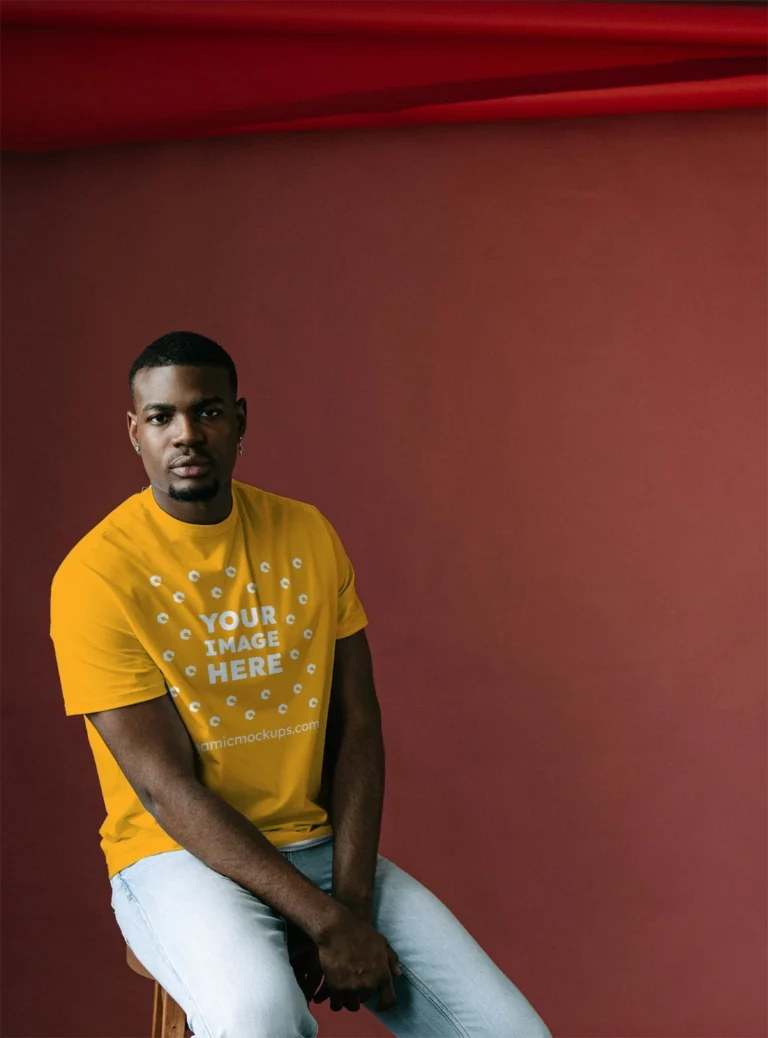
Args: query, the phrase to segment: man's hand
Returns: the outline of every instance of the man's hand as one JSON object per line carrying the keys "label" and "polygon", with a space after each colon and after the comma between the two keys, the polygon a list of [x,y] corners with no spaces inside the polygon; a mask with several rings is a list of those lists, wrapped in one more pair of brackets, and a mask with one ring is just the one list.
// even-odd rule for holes
{"label": "man's hand", "polygon": [[[384,937],[368,923],[371,916],[371,906],[356,905],[352,912],[366,925],[366,930],[373,932],[375,944],[384,944],[387,960],[387,973],[381,984],[375,984],[371,987],[362,987],[356,984],[352,989],[340,990],[330,984],[324,974],[324,966],[321,960],[321,951],[311,938],[291,922],[286,920],[289,957],[298,983],[307,1002],[322,1003],[330,999],[331,1009],[335,1012],[341,1009],[348,1009],[353,1013],[360,1009],[360,1002],[367,1002],[375,990],[379,990],[379,1010],[384,1011],[395,1003],[392,977],[400,977],[402,973],[397,956]],[[353,967],[356,976],[361,976],[361,968],[358,964]],[[340,934],[330,940],[344,941],[345,936]]]}
{"label": "man's hand", "polygon": [[289,957],[299,984],[307,1000],[318,1004],[330,998],[330,1007],[334,1012],[345,1008],[354,1012],[378,990],[379,997],[378,1011],[385,1011],[395,1004],[393,977],[401,974],[397,955],[385,939],[370,923],[370,907],[357,906],[355,910],[346,910],[337,925],[319,947],[310,938],[289,924]]}
{"label": "man's hand", "polygon": [[289,959],[298,983],[308,1003],[312,1001],[323,978],[323,971],[319,961],[318,950],[317,946],[310,936],[286,918],[288,951]]}

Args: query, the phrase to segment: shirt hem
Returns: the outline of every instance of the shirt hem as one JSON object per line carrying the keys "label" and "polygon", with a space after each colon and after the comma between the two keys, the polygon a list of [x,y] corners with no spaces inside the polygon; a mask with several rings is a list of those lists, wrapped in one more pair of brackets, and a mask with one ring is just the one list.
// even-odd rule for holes
{"label": "shirt hem", "polygon": [[283,845],[276,848],[281,852],[302,850],[330,841],[333,837],[332,832],[318,837],[311,837],[307,840],[292,843]]}
{"label": "shirt hem", "polygon": [[[143,851],[126,849],[119,855],[104,851],[107,859],[108,876],[110,880],[121,871],[141,860],[157,854],[172,851],[185,850],[182,846],[169,838],[167,843],[161,843]],[[321,827],[327,830],[319,835],[310,836],[305,840],[281,844],[277,841],[283,837],[295,835],[287,831],[275,831],[263,834],[276,849],[280,851],[288,850],[292,851],[305,849],[330,839],[334,836],[331,827],[328,825]]]}

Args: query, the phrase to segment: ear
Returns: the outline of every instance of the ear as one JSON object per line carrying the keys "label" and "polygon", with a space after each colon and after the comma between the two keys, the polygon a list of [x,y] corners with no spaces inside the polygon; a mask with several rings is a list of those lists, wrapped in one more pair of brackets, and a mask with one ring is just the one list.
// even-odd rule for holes
{"label": "ear", "polygon": [[240,437],[244,436],[247,426],[247,400],[243,397],[236,401],[238,432],[238,436]]}
{"label": "ear", "polygon": [[137,440],[137,415],[129,411],[126,413],[127,421],[127,426],[129,437],[133,445]]}

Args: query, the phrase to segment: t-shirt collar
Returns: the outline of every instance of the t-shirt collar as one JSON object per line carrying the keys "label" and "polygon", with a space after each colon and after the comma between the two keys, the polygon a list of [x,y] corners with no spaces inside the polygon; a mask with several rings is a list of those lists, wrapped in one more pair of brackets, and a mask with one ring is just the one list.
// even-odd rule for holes
{"label": "t-shirt collar", "polygon": [[231,479],[232,507],[228,516],[220,522],[211,524],[196,524],[180,520],[172,516],[160,507],[156,500],[151,486],[144,489],[139,497],[157,525],[171,536],[183,538],[219,537],[228,535],[234,527],[237,521],[238,511],[238,501],[237,480]]}

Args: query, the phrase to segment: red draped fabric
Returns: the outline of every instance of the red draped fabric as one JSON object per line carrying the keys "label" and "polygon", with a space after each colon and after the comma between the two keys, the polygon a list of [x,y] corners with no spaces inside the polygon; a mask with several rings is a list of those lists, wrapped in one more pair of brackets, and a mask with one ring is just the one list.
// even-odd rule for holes
{"label": "red draped fabric", "polygon": [[0,5],[3,149],[41,151],[114,143],[218,135],[641,112],[761,106],[767,102],[768,19],[763,8],[703,4],[572,2],[468,2],[355,0],[268,2],[233,0],[6,0]]}

